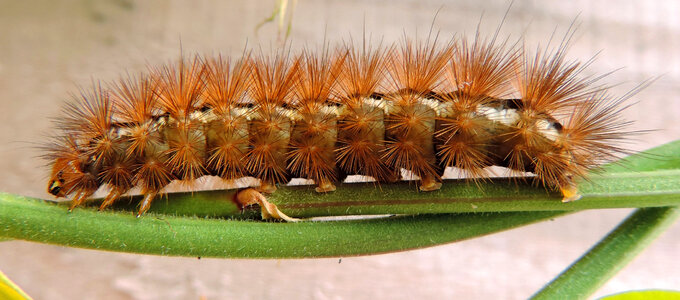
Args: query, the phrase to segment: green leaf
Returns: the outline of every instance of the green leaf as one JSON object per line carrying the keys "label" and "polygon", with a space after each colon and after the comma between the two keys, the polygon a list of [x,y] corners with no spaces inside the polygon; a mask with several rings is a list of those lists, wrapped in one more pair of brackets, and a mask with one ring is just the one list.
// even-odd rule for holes
{"label": "green leaf", "polygon": [[[537,299],[570,298],[584,298],[590,295],[605,283],[647,246],[680,216],[680,206],[639,209],[578,260],[533,296]],[[603,168],[609,174],[615,174],[619,172],[628,172],[632,170],[644,172],[651,171],[657,174],[665,172],[674,172],[680,169],[680,140],[629,157]],[[657,189],[658,186],[656,182],[650,190],[660,192],[663,188]]]}
{"label": "green leaf", "polygon": [[0,235],[16,238],[75,247],[150,254],[213,257],[281,258],[343,256],[371,254],[420,248],[479,236],[559,216],[565,212],[532,212],[402,216],[364,220],[282,223],[176,217],[152,214],[137,218],[130,214],[115,212],[98,212],[88,209],[79,209],[69,213],[61,206],[45,202],[0,195]]}
{"label": "green leaf", "polygon": [[635,171],[639,172],[665,170],[680,169],[680,140],[678,140],[649,150],[626,157],[617,162],[607,165],[602,168],[606,173],[625,172]]}
{"label": "green leaf", "polygon": [[599,299],[602,300],[645,300],[649,299],[662,300],[676,300],[680,299],[680,291],[654,290],[644,290],[642,291],[632,291],[606,296]]}
{"label": "green leaf", "polygon": [[[585,199],[570,203],[560,203],[559,195],[525,184],[518,184],[506,179],[495,179],[477,186],[461,181],[447,182],[441,192],[419,193],[415,186],[405,183],[376,187],[371,184],[341,185],[337,192],[321,195],[314,193],[311,187],[284,187],[269,198],[287,214],[297,216],[363,214],[412,214],[417,215],[382,219],[324,222],[280,223],[210,219],[219,216],[243,217],[231,201],[234,191],[218,191],[174,194],[155,202],[150,213],[137,219],[129,212],[98,212],[91,208],[79,208],[68,214],[64,205],[7,194],[0,194],[0,236],[70,246],[132,252],[171,255],[229,257],[260,257],[264,258],[341,256],[379,253],[424,247],[478,236],[554,217],[571,211],[592,208],[668,206],[680,204],[678,170],[668,169],[635,173],[637,167],[644,169],[649,157],[641,155],[629,159],[630,168],[623,172],[612,172],[593,177],[592,182],[580,184]],[[680,154],[680,140],[654,150]],[[134,210],[137,201],[121,201],[120,209]],[[435,214],[443,212],[481,212],[469,214]],[[247,211],[244,216],[251,216],[257,212]]]}
{"label": "green leaf", "polygon": [[661,207],[659,208],[642,208],[637,210],[589,251],[535,295],[532,299],[584,299],[596,291],[599,287],[605,283],[627,264],[659,235],[667,229],[680,215],[680,207]]}

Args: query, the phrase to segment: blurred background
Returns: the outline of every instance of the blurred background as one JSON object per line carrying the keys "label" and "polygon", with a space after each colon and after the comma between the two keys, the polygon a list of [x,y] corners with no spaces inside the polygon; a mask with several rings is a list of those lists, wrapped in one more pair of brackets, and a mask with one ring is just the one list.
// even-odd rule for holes
{"label": "blurred background", "polygon": [[[126,72],[134,73],[177,58],[181,47],[185,53],[240,55],[245,47],[274,49],[280,46],[292,12],[289,36],[293,48],[320,46],[324,39],[333,43],[362,38],[364,31],[375,41],[395,42],[404,35],[425,37],[434,19],[434,27],[446,40],[455,34],[472,36],[481,17],[481,35],[491,36],[511,3],[503,0],[419,1],[301,0],[289,2],[282,30],[275,21],[255,28],[274,13],[276,1],[164,1],[100,0],[24,1],[0,0],[0,151],[0,191],[50,199],[45,189],[48,170],[35,147],[54,130],[50,118],[59,116],[60,107],[79,86],[89,86],[93,80],[113,81]],[[234,260],[161,257],[75,249],[18,241],[0,242],[0,269],[36,299],[257,299],[280,298],[305,299],[408,299],[415,298],[520,299],[528,297],[576,259],[631,211],[623,209],[584,212],[486,237],[433,248],[393,254],[337,259],[275,260]],[[516,1],[510,9],[500,36],[523,37],[529,49],[546,44],[554,30],[558,41],[574,19],[579,26],[568,57],[584,61],[600,53],[586,74],[599,74],[617,70],[603,81],[617,86],[612,91],[619,96],[648,78],[660,78],[633,99],[639,103],[625,115],[635,122],[635,129],[655,129],[650,133],[636,138],[631,148],[639,151],[680,138],[680,3],[671,0],[637,1],[584,0],[580,1]],[[680,224],[676,224],[598,292],[597,296],[633,289],[680,288]]]}

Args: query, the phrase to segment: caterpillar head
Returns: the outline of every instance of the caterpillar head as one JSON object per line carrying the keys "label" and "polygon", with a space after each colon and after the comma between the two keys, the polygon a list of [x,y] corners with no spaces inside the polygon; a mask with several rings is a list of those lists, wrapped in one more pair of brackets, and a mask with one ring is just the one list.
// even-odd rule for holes
{"label": "caterpillar head", "polygon": [[57,197],[65,197],[70,194],[80,192],[90,193],[96,190],[98,186],[95,176],[90,172],[83,171],[82,162],[77,159],[74,159],[70,157],[55,158],[47,188],[47,192]]}
{"label": "caterpillar head", "polygon": [[47,188],[48,193],[49,193],[57,197],[63,197],[64,195],[62,191],[63,191],[64,180],[60,173],[56,178],[51,179],[48,184],[48,190]]}
{"label": "caterpillar head", "polygon": [[47,192],[57,197],[65,197],[68,191],[72,189],[74,184],[74,180],[68,180],[70,176],[68,175],[77,172],[76,168],[73,167],[73,162],[65,158],[60,158],[55,161],[53,166],[52,171],[47,187]]}

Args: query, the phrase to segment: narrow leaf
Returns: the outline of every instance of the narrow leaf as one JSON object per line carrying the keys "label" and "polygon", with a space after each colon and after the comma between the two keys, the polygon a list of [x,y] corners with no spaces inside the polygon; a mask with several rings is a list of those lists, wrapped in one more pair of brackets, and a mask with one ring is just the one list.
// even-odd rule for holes
{"label": "narrow leaf", "polygon": [[532,299],[585,299],[605,283],[627,264],[680,216],[680,207],[661,207],[659,208],[642,208],[637,210],[583,256],[535,295]]}
{"label": "narrow leaf", "polygon": [[566,212],[531,212],[404,216],[370,219],[366,220],[282,223],[177,217],[151,214],[136,219],[132,214],[116,212],[99,212],[88,209],[81,209],[68,213],[63,207],[45,202],[0,195],[0,235],[20,239],[76,247],[137,253],[207,257],[282,258],[344,256],[360,255],[399,251],[430,246],[479,236],[559,216]]}

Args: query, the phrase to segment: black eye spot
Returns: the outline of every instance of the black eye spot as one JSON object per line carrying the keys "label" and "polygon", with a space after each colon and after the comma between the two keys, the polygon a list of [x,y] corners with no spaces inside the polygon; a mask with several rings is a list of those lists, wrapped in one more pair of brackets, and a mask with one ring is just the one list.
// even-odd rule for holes
{"label": "black eye spot", "polygon": [[559,133],[563,128],[563,127],[560,123],[556,122],[553,122],[552,125]]}
{"label": "black eye spot", "polygon": [[61,185],[55,185],[55,181],[50,181],[49,188],[48,192],[53,195],[55,196],[59,196],[59,192],[61,191]]}

